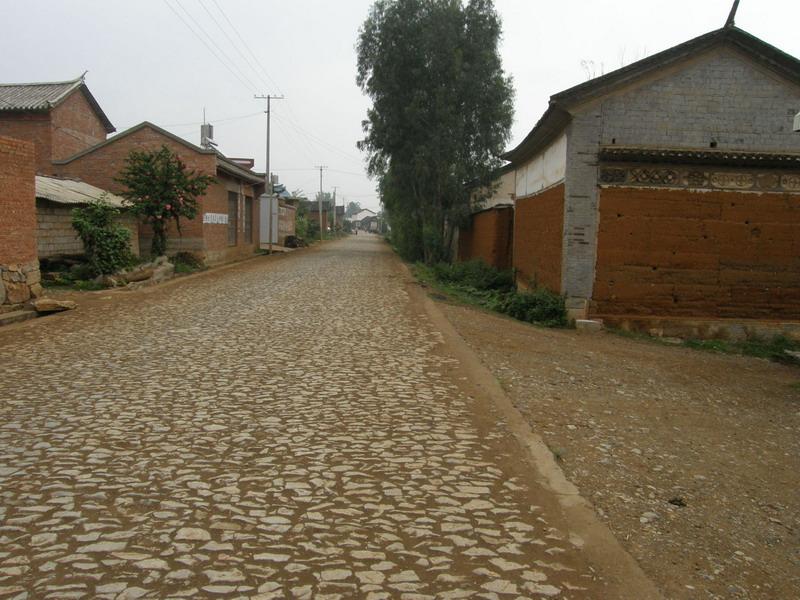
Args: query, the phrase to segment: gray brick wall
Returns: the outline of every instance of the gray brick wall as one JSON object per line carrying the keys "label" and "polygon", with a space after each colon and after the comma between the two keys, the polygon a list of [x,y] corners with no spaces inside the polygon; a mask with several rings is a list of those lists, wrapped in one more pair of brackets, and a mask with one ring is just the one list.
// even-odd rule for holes
{"label": "gray brick wall", "polygon": [[800,135],[792,132],[793,117],[800,109],[800,88],[765,70],[734,49],[718,48],[639,86],[620,91],[576,109],[568,131],[562,285],[572,307],[578,307],[584,299],[591,299],[595,268],[598,219],[598,148],[609,144],[661,147],[709,148],[712,141],[717,141],[717,149],[729,149],[800,152]]}
{"label": "gray brick wall", "polygon": [[[79,255],[84,253],[83,244],[71,224],[71,210],[77,205],[68,205],[56,203],[41,199],[36,199],[37,225],[37,237],[38,255],[39,259],[63,255]],[[139,254],[138,226],[135,218],[129,215],[122,215],[119,222],[127,227],[131,232],[131,248],[135,255]]]}

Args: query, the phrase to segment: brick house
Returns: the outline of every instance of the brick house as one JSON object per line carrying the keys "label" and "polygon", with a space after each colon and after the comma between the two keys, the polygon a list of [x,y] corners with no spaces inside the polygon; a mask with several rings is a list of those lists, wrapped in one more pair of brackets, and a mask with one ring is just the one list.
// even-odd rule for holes
{"label": "brick house", "polygon": [[[179,233],[173,223],[168,232],[168,253],[183,251],[196,253],[211,265],[250,256],[259,248],[258,223],[258,196],[263,190],[263,179],[244,166],[226,158],[215,150],[197,146],[149,122],[143,122],[109,139],[62,160],[53,160],[53,168],[57,176],[78,178],[98,187],[117,193],[122,192],[122,187],[115,179],[123,168],[131,150],[153,150],[166,146],[176,153],[189,169],[215,177],[216,181],[209,188],[205,196],[199,199],[199,210],[196,219],[182,221]],[[153,234],[143,225],[139,234],[141,254],[149,254]]]}
{"label": "brick house", "polygon": [[15,84],[0,84],[0,135],[35,143],[35,166],[38,173],[48,175],[52,174],[52,161],[66,158],[105,140],[108,135],[116,130],[89,90],[82,76],[74,80],[62,82]]}
{"label": "brick house", "polygon": [[624,315],[693,318],[800,319],[800,135],[792,133],[792,121],[800,106],[800,62],[732,24],[552,96],[547,111],[524,140],[505,155],[514,179],[513,261],[519,286],[540,285],[566,296],[572,315],[607,317]]}
{"label": "brick house", "polygon": [[[249,169],[253,162],[246,159],[228,159],[215,150],[196,146],[147,121],[109,138],[107,134],[116,131],[81,78],[65,82],[0,85],[0,135],[31,142],[34,146],[36,172],[42,175],[78,180],[114,193],[121,193],[121,186],[115,181],[131,149],[156,149],[166,145],[176,152],[190,169],[214,176],[217,181],[200,201],[200,210],[197,219],[182,222],[181,234],[173,227],[169,232],[168,252],[172,253],[183,250],[196,253],[212,264],[249,256],[259,247],[258,197],[264,190],[263,179]],[[149,254],[152,233],[140,225],[139,238],[142,254]]]}

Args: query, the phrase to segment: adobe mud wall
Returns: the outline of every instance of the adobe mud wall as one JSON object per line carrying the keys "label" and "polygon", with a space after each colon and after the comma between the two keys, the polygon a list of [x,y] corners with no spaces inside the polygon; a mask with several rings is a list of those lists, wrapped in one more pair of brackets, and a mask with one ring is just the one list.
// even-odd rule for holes
{"label": "adobe mud wall", "polygon": [[599,223],[596,274],[591,310],[594,315],[643,315],[761,319],[800,319],[800,194],[754,193],[607,187],[600,190]]}
{"label": "adobe mud wall", "polygon": [[511,267],[514,211],[512,207],[500,207],[486,210],[472,215],[470,227],[465,227],[459,231],[458,246],[458,260],[463,261],[479,259],[491,266],[503,270]]}
{"label": "adobe mud wall", "polygon": [[562,269],[562,256],[564,221],[564,201],[565,187],[563,183],[535,195],[516,199],[513,234],[513,266],[517,270],[516,277],[518,286],[523,289],[537,285],[557,293],[561,293]]}

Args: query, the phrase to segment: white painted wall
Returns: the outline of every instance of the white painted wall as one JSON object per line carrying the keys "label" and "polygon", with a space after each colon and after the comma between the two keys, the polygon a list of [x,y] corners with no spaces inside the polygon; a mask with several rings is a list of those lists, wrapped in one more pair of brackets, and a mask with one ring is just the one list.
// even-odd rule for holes
{"label": "white painted wall", "polygon": [[526,163],[516,169],[516,197],[521,198],[535,194],[562,181],[565,177],[567,150],[567,137],[565,132],[550,145]]}

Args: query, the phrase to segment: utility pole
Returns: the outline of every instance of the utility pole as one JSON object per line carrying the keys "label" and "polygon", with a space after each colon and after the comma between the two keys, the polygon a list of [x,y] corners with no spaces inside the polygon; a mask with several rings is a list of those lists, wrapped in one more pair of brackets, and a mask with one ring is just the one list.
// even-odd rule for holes
{"label": "utility pole", "polygon": [[266,153],[265,176],[265,193],[268,197],[269,207],[269,217],[267,221],[269,229],[268,237],[269,241],[269,252],[272,253],[272,225],[272,213],[273,191],[270,169],[270,129],[271,99],[279,100],[284,99],[284,95],[276,96],[269,95],[254,95],[254,99],[262,99],[266,100],[266,108],[265,113],[267,118],[266,123]]}
{"label": "utility pole", "polygon": [[333,229],[335,233],[336,221],[336,194],[338,187],[339,186],[332,186],[333,188],[333,196],[332,200],[333,206]]}
{"label": "utility pole", "polygon": [[324,165],[314,166],[315,169],[319,169],[320,173],[320,187],[318,199],[319,220],[320,230],[320,241],[324,240],[323,239],[323,231],[322,208],[323,182],[323,170],[327,169],[328,167]]}

